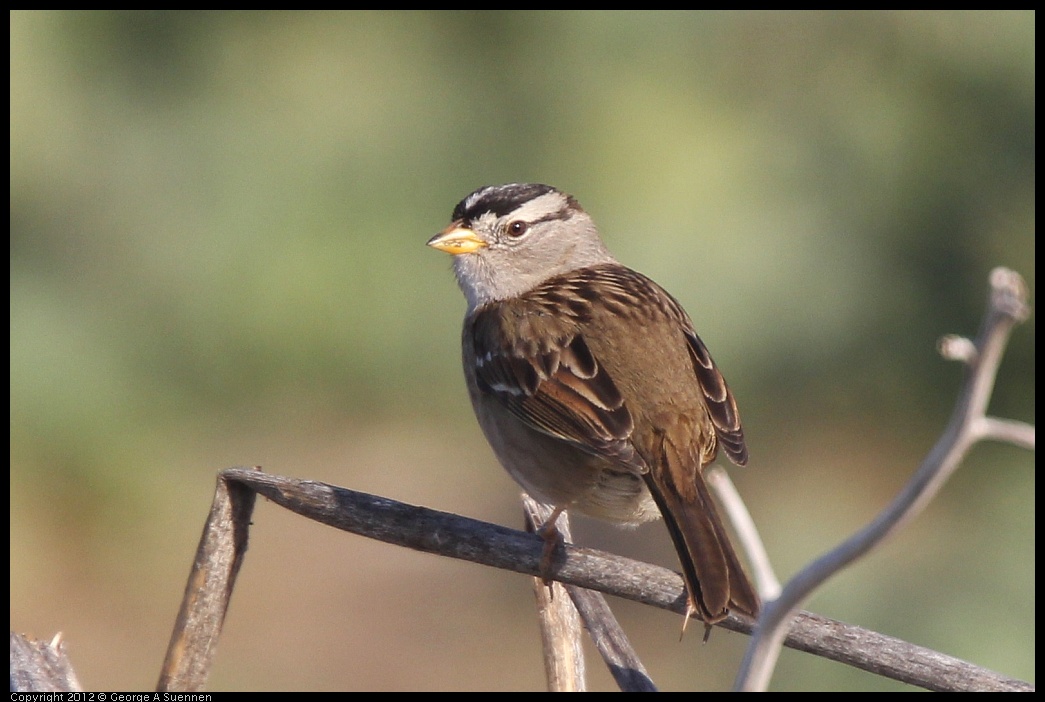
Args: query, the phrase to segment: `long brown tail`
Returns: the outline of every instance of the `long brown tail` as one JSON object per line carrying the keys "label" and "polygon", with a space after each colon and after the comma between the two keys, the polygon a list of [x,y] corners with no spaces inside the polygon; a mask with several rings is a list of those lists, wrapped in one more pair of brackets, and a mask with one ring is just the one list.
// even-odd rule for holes
{"label": "long brown tail", "polygon": [[[662,514],[678,554],[692,607],[708,625],[723,620],[731,609],[755,618],[760,608],[760,599],[747,576],[733,547],[700,470],[678,470],[679,456],[665,443],[663,455],[666,465],[655,466],[645,475],[646,483]],[[676,477],[686,477],[684,486],[677,485]]]}

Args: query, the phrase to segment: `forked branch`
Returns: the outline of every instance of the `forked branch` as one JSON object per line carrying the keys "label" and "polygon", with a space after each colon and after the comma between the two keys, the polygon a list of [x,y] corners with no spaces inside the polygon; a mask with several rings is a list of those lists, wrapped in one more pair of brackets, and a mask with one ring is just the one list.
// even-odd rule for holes
{"label": "forked branch", "polygon": [[784,588],[779,598],[766,603],[735,682],[735,689],[743,691],[766,690],[779,653],[797,610],[814,590],[842,569],[869,552],[921,512],[936,495],[975,443],[987,439],[1009,440],[1032,449],[1034,445],[1034,427],[1022,423],[995,419],[985,415],[997,373],[1012,329],[1029,315],[1026,286],[1018,273],[997,267],[991,272],[988,308],[978,336],[974,341],[946,337],[941,341],[940,350],[948,358],[963,361],[968,368],[959,399],[947,427],[908,483],[891,503],[869,524],[853,536],[800,571]]}

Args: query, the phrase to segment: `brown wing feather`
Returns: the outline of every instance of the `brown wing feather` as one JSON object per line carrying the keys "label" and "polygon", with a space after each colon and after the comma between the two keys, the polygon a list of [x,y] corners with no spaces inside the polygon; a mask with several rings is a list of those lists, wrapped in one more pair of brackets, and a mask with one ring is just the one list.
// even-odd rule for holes
{"label": "brown wing feather", "polygon": [[[642,472],[646,467],[629,440],[635,426],[623,398],[612,380],[592,354],[576,326],[569,319],[542,314],[541,305],[532,300],[518,299],[488,306],[477,313],[473,327],[473,339],[476,358],[476,372],[480,390],[497,398],[509,411],[535,429],[569,442],[589,452],[609,458]],[[541,335],[519,334],[518,328],[510,328],[504,320],[520,321],[543,326]],[[520,338],[541,339],[544,349],[527,348]],[[507,312],[495,310],[499,304],[511,307]]]}
{"label": "brown wing feather", "polygon": [[749,458],[735,400],[724,378],[714,363],[706,347],[693,330],[691,326],[687,325],[686,336],[694,370],[704,395],[707,408],[721,446],[729,458],[737,465],[745,466]]}
{"label": "brown wing feather", "polygon": [[684,332],[694,372],[699,384],[719,442],[729,458],[738,465],[745,465],[748,460],[748,454],[735,400],[724,378],[714,362],[707,348],[695,331],[691,320],[680,304],[673,297],[654,282],[640,274],[629,271],[638,280],[637,284],[633,283],[630,288],[633,292],[643,298],[646,305],[658,305],[665,314],[674,319]]}

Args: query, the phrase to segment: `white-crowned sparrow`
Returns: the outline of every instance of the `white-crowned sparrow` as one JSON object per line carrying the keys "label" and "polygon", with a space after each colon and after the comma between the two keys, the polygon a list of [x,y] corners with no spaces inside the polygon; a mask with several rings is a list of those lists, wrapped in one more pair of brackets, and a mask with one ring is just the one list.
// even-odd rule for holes
{"label": "white-crowned sparrow", "polygon": [[733,463],[746,464],[747,452],[734,398],[681,305],[652,280],[620,264],[605,247],[591,218],[571,196],[539,183],[481,187],[455,206],[451,224],[426,243],[452,255],[456,277],[468,303],[463,332],[463,362],[468,389],[479,423],[502,465],[531,496],[556,508],[573,510],[619,524],[633,525],[663,516],[678,553],[689,594],[689,605],[708,625],[720,621],[731,609],[755,617],[760,602],[736,555],[703,478],[702,469],[715,458],[719,444]]}

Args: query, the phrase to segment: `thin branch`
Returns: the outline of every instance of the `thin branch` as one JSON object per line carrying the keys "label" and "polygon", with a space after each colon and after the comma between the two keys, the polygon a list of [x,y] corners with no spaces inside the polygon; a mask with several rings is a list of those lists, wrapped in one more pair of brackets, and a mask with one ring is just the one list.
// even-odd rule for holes
{"label": "thin branch", "polygon": [[1022,422],[991,417],[982,417],[972,427],[978,441],[991,440],[1011,444],[1031,451],[1035,450],[1035,427],[1026,423]]}
{"label": "thin branch", "polygon": [[[627,692],[655,692],[656,688],[602,594],[572,585],[553,583],[550,592],[557,596],[564,592],[568,597],[562,605],[579,614],[596,647],[621,690]],[[535,527],[545,523],[553,512],[552,508],[537,502],[524,493],[523,500],[530,526]],[[556,523],[556,529],[567,543],[571,538],[567,513],[563,512]],[[548,668],[548,658],[569,660],[572,650],[567,647],[580,641],[568,641],[559,645],[567,649],[563,654],[551,656],[546,648],[546,672]],[[541,578],[535,578],[535,586],[540,590],[549,591]],[[549,690],[554,689],[549,674]],[[543,637],[547,647],[549,639]]]}
{"label": "thin branch", "polygon": [[[542,577],[534,577],[533,581],[548,691],[553,692],[586,692],[586,679],[580,616],[563,584],[553,581],[546,584]],[[523,498],[525,520],[528,532],[533,533],[551,517],[552,509],[538,503],[524,493]],[[556,531],[566,542],[572,538],[568,515],[564,512],[559,514],[555,524]]]}
{"label": "thin branch", "polygon": [[255,501],[255,491],[243,481],[228,480],[228,473],[252,474],[259,475],[257,467],[231,469],[220,474],[211,510],[204,528],[156,689],[161,692],[178,691],[195,691],[203,689],[209,674],[236,578],[246,552],[250,520]]}
{"label": "thin branch", "polygon": [[[10,691],[32,693],[82,693],[83,689],[69,660],[61,633],[56,634],[50,642],[39,641],[27,636],[10,632]],[[42,696],[36,697],[11,695],[11,699],[65,699],[58,696]]]}
{"label": "thin branch", "polygon": [[979,335],[971,348],[949,336],[941,346],[945,354],[967,363],[968,370],[957,405],[944,432],[900,494],[869,524],[855,535],[802,570],[787,584],[778,599],[766,603],[736,679],[735,690],[766,690],[795,611],[816,588],[836,573],[880,544],[923,510],[958,466],[970,447],[985,435],[975,429],[984,418],[998,369],[1010,334],[1015,325],[1027,318],[1026,288],[1019,274],[998,267],[990,275],[991,290],[988,307]]}
{"label": "thin branch", "polygon": [[611,611],[605,598],[601,593],[567,584],[566,589],[586,626],[596,647],[622,692],[656,692],[657,689],[630,642]]}
{"label": "thin branch", "polygon": [[[290,510],[330,526],[405,547],[531,575],[540,576],[543,540],[535,535],[468,518],[320,483],[235,468],[221,472],[222,479],[239,483]],[[1033,686],[940,653],[803,611],[788,636],[785,645],[929,689],[944,691],[966,690],[970,680],[976,680],[975,690],[1030,690]],[[592,549],[567,544],[554,553],[549,578],[683,614],[687,611],[682,577],[674,571]],[[750,633],[753,625],[744,618],[731,616],[717,625],[736,632]],[[878,649],[894,652],[884,666],[875,658]]]}

